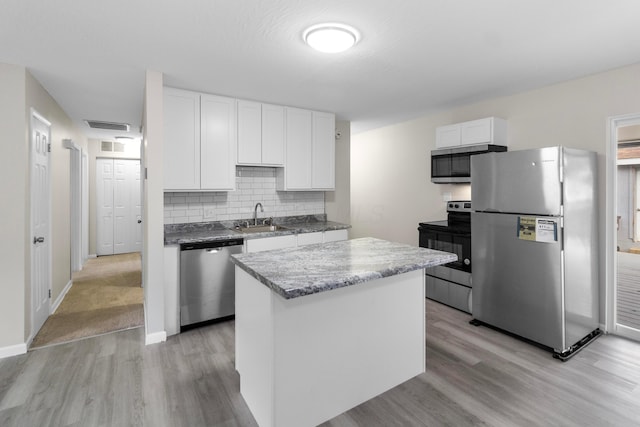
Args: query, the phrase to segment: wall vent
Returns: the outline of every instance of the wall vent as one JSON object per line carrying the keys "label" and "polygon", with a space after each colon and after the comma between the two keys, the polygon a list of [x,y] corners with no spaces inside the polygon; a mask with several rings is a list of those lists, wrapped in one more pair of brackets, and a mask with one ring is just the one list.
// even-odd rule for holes
{"label": "wall vent", "polygon": [[89,120],[85,120],[85,123],[90,127],[94,129],[110,130],[115,131],[121,131],[128,132],[130,129],[130,125],[125,123],[108,122],[102,121]]}
{"label": "wall vent", "polygon": [[124,152],[125,150],[125,144],[124,144],[120,142],[114,142],[113,145],[113,151],[116,152]]}
{"label": "wall vent", "polygon": [[113,150],[113,143],[109,141],[102,141],[101,144],[101,151],[106,152],[112,152]]}

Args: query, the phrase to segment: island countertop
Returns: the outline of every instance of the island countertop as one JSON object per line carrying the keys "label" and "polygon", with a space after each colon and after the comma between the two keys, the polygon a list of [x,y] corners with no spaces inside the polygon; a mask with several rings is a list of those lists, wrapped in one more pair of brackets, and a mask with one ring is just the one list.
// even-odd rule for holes
{"label": "island countertop", "polygon": [[358,239],[261,252],[232,255],[231,260],[246,272],[284,298],[289,299],[326,291],[443,264],[458,260],[455,254],[367,237]]}

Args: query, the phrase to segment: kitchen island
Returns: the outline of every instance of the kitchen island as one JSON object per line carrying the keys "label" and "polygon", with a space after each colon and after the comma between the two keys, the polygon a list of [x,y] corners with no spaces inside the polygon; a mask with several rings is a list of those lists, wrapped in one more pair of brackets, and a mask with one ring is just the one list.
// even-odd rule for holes
{"label": "kitchen island", "polygon": [[351,240],[264,252],[233,255],[236,271],[236,368],[240,375],[240,392],[260,426],[311,426],[319,424],[425,371],[425,299],[424,268],[455,261],[457,255],[371,238]]}

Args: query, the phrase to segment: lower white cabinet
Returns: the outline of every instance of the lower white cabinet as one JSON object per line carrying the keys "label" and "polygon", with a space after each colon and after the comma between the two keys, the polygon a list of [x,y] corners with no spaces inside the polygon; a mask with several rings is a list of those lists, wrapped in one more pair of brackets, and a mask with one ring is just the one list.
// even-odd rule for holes
{"label": "lower white cabinet", "polygon": [[313,233],[307,233],[299,234],[297,242],[298,246],[321,243],[323,242],[323,232],[317,232]]}
{"label": "lower white cabinet", "polygon": [[285,235],[283,236],[267,237],[263,238],[245,239],[245,253],[258,252],[293,247],[297,246],[297,235]]}
{"label": "lower white cabinet", "polygon": [[180,245],[164,246],[164,260],[163,264],[164,272],[164,294],[165,300],[164,304],[165,310],[164,316],[165,320],[165,331],[168,336],[174,335],[180,332]]}
{"label": "lower white cabinet", "polygon": [[323,234],[324,240],[323,240],[325,243],[330,242],[348,240],[348,230],[346,229],[342,229],[340,230],[333,230],[325,231]]}

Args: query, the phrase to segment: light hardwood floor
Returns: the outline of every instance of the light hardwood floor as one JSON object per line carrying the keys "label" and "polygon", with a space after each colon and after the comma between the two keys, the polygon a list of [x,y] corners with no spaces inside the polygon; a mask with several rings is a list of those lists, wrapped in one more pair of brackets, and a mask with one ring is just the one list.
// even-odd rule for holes
{"label": "light hardwood floor", "polygon": [[[566,363],[553,359],[549,353],[488,328],[468,325],[469,315],[427,300],[427,372],[327,422],[323,426],[496,426],[640,426],[640,344],[613,336],[602,336]],[[0,426],[244,426],[256,425],[239,393],[239,378],[234,369],[234,344],[233,321],[197,329],[172,337],[164,344],[144,346],[143,329],[134,329],[33,351],[21,356],[0,360]]]}

